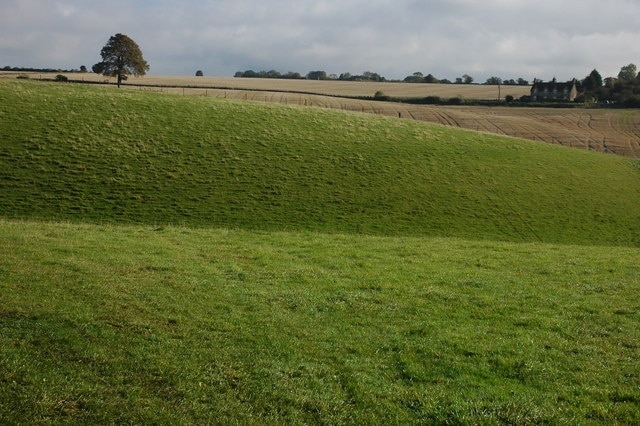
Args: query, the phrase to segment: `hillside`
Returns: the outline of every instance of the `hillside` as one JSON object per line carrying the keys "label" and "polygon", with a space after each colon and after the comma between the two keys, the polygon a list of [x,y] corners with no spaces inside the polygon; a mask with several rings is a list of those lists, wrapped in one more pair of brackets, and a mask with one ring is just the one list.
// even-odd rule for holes
{"label": "hillside", "polygon": [[[493,107],[466,105],[459,106],[435,105],[364,100],[357,97],[370,97],[379,90],[389,96],[403,98],[420,98],[435,96],[445,99],[459,98],[464,101],[485,100],[495,100],[499,91],[501,97],[508,95],[518,98],[529,93],[529,86],[502,86],[451,84],[429,84],[327,81],[173,76],[147,76],[143,78],[132,78],[126,87],[133,90],[144,90],[187,95],[271,102],[346,110],[411,119],[560,145],[638,158],[640,154],[640,109],[588,108],[570,104],[563,108],[513,106]],[[8,72],[0,71],[0,78],[14,79],[21,75],[26,75],[35,80],[54,80],[57,74]],[[67,73],[69,80],[89,82],[104,82],[104,76],[88,73]]]}
{"label": "hillside", "polygon": [[640,168],[636,160],[390,118],[320,109],[37,82],[0,82],[0,424],[460,424],[639,424],[639,410]]}
{"label": "hillside", "polygon": [[452,236],[479,239],[620,245],[640,245],[640,169],[634,160],[409,121],[319,109],[202,98],[181,97],[106,88],[32,82],[1,81],[0,97],[2,120],[0,157],[1,215],[8,218],[123,223],[149,223],[270,230],[308,230],[386,235]]}

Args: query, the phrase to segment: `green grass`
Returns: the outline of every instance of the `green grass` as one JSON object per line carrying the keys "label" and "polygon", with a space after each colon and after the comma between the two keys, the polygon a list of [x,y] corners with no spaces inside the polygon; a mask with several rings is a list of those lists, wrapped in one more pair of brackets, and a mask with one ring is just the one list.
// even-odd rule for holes
{"label": "green grass", "polygon": [[451,236],[476,239],[640,246],[640,168],[635,160],[402,120],[318,109],[249,103],[50,83],[2,81],[0,85],[0,166],[1,216],[16,218],[106,223],[150,223],[263,230],[305,230],[382,235]]}
{"label": "green grass", "polygon": [[640,423],[640,369],[639,352],[640,249],[474,241],[441,238],[361,236],[307,232],[273,232],[56,224],[0,220],[0,422],[7,423],[75,422],[80,423],[239,423],[336,424],[441,423],[582,424],[590,422]]}
{"label": "green grass", "polygon": [[640,424],[640,164],[634,160],[400,120],[324,110],[165,95],[108,88],[0,80],[0,423],[5,424],[529,424]]}

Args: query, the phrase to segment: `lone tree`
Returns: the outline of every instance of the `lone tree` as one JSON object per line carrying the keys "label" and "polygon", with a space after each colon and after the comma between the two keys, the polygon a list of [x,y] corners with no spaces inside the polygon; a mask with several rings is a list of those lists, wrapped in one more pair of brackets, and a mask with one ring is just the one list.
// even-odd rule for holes
{"label": "lone tree", "polygon": [[127,80],[129,74],[136,76],[144,76],[149,69],[149,65],[144,59],[141,51],[137,43],[124,34],[118,33],[110,38],[107,43],[102,49],[100,54],[103,60],[92,67],[93,72],[107,76],[113,77],[117,77],[117,84],[120,88],[121,81]]}

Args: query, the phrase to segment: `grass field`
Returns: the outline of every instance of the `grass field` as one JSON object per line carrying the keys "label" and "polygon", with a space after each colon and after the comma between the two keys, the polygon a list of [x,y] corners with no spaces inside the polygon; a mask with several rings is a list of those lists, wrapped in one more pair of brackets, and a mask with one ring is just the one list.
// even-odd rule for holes
{"label": "grass field", "polygon": [[634,424],[640,422],[640,166],[638,160],[388,117],[315,108],[30,81],[0,80],[0,423],[317,424]]}
{"label": "grass field", "polygon": [[327,110],[194,97],[168,96],[136,91],[115,91],[111,88],[11,81],[4,82],[0,93],[6,125],[0,128],[3,200],[0,211],[5,217],[103,222],[153,223],[235,227],[270,230],[308,230],[378,234],[448,236],[519,241],[627,245],[640,245],[640,184],[637,160],[598,154],[410,121]]}
{"label": "grass field", "polygon": [[307,232],[292,233],[58,224],[0,221],[0,399],[1,423],[87,423],[394,424],[421,423],[454,424],[570,424],[603,423],[635,424],[640,422],[639,351],[640,250],[636,248],[569,246],[468,241],[455,239],[330,235]]}

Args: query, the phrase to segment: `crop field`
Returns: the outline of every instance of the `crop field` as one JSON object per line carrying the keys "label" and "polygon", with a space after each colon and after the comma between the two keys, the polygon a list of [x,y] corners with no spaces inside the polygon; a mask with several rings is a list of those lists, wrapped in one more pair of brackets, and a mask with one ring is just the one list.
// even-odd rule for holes
{"label": "crop field", "polygon": [[[371,96],[378,90],[382,90],[386,95],[396,97],[415,97],[438,96],[444,98],[459,97],[463,99],[497,99],[498,86],[390,83],[294,80],[167,76],[149,76],[129,79],[130,89],[160,91],[167,93],[271,102],[355,111],[424,121],[468,129],[601,152],[640,158],[640,110],[564,108],[546,108],[418,105],[353,99],[348,97]],[[501,86],[501,97],[511,95],[518,98],[529,93],[529,86]],[[71,79],[94,81],[104,81],[104,77],[90,73],[86,74],[66,74]],[[54,75],[33,73],[31,78],[51,79]],[[16,73],[0,73],[0,75],[15,77]]]}
{"label": "crop field", "polygon": [[[498,86],[487,85],[441,84],[413,84],[397,82],[368,82],[356,81],[267,79],[220,77],[158,76],[149,75],[141,78],[131,77],[125,84],[141,87],[152,86],[203,88],[216,88],[255,91],[297,92],[350,97],[373,96],[378,90],[383,91],[386,95],[396,97],[415,97],[438,96],[445,98],[459,97],[463,98],[492,100],[498,98],[499,91]],[[98,82],[114,82],[114,80],[92,73],[62,73],[71,80]],[[511,95],[517,98],[523,95],[529,95],[530,86],[502,86],[500,92],[501,97]],[[57,73],[30,73],[0,72],[0,76],[15,77],[21,74],[28,75],[34,79],[54,79]],[[190,93],[204,93],[201,91],[194,91]]]}
{"label": "crop field", "polygon": [[241,424],[251,425],[488,424],[640,424],[640,160],[419,121],[336,109],[285,105],[288,98],[245,101],[206,92],[199,96],[155,93],[148,88],[121,91],[112,86],[27,81],[0,78],[0,424]]}

